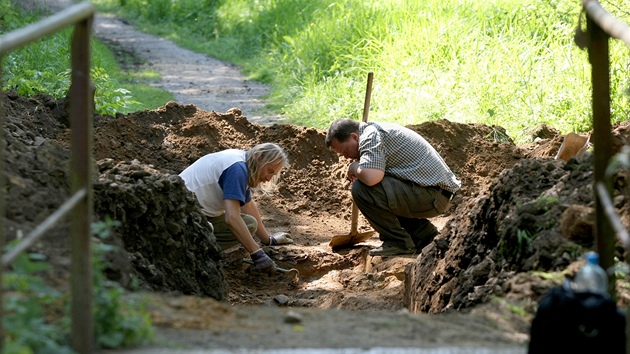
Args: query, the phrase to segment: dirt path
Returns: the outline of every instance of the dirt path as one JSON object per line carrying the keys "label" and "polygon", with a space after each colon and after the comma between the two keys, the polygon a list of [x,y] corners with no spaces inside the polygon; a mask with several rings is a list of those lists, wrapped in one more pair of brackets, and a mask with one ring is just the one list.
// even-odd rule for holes
{"label": "dirt path", "polygon": [[[181,104],[192,104],[203,110],[223,113],[234,107],[240,108],[249,121],[263,125],[267,125],[284,121],[283,117],[266,112],[264,98],[271,91],[267,85],[247,79],[237,66],[180,47],[169,40],[138,31],[132,25],[109,14],[97,14],[93,25],[94,36],[111,47],[115,52],[119,51],[137,57],[139,69],[146,68],[158,72],[162,78],[158,81],[149,84],[171,92],[174,96],[176,101]],[[42,4],[56,12],[76,4],[71,0],[24,0],[25,3]]]}

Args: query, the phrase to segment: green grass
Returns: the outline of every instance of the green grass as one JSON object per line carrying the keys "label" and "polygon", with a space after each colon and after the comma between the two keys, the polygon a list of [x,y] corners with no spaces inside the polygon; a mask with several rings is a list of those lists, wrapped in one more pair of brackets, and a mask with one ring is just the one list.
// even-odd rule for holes
{"label": "green grass", "polygon": [[174,94],[159,88],[148,85],[161,79],[159,72],[147,69],[133,70],[124,70],[119,67],[118,62],[125,62],[125,58],[116,57],[107,46],[97,40],[93,40],[93,57],[98,59],[101,66],[105,68],[107,73],[117,82],[120,87],[128,91],[134,103],[132,103],[117,112],[128,113],[146,109],[154,109],[164,105],[169,101],[174,100]]}
{"label": "green grass", "polygon": [[[291,123],[325,129],[333,119],[349,117],[359,119],[362,113],[367,72],[374,72],[374,88],[371,101],[370,120],[394,122],[406,125],[441,119],[464,123],[471,122],[503,126],[514,140],[525,143],[531,130],[543,122],[565,133],[592,130],[590,66],[587,53],[572,42],[582,6],[574,0],[532,0],[526,4],[516,0],[435,0],[415,1],[393,0],[159,0],[93,0],[101,12],[114,11],[144,30],[172,40],[184,47],[240,65],[248,77],[270,84],[272,88],[268,109],[289,116]],[[628,120],[628,97],[626,93],[630,69],[625,59],[629,48],[614,39],[611,43],[611,113],[613,122]],[[156,107],[173,98],[160,96],[145,85],[154,73],[117,73],[116,69],[107,69],[107,73],[147,109]],[[627,23],[630,17],[619,9],[629,8],[630,0],[621,0],[613,6],[604,2],[608,9]]]}
{"label": "green grass", "polygon": [[[67,29],[49,36],[41,40],[12,51],[3,57],[2,66],[2,86],[4,90],[12,89],[25,96],[32,96],[38,93],[46,93],[58,98],[66,97],[70,81],[70,38],[73,30]],[[147,85],[159,79],[159,74],[153,71],[130,72],[124,71],[119,67],[117,59],[124,60],[124,58],[116,58],[109,48],[94,38],[91,44],[92,54],[91,58],[92,70],[91,77],[97,88],[95,100],[97,112],[103,114],[128,113],[145,109],[154,109],[173,99],[173,95],[169,92]],[[8,0],[0,0],[0,35],[35,22],[47,14],[41,11],[28,14],[21,11]]]}
{"label": "green grass", "polygon": [[[367,71],[375,74],[370,116],[371,120],[413,124],[439,119],[503,126],[516,141],[526,141],[529,131],[543,122],[566,133],[591,130],[590,69],[586,51],[581,50],[572,42],[581,7],[573,0],[533,0],[524,5],[522,1],[510,0],[475,1],[469,0],[437,0],[415,1],[391,0],[231,0],[181,1],[95,0],[102,10],[115,10],[145,30],[173,40],[183,46],[242,66],[251,77],[272,85],[271,108],[288,115],[292,123],[325,128],[333,119],[345,117],[359,118],[362,111]],[[614,122],[627,120],[627,96],[624,91],[628,84],[627,49],[622,43],[612,42],[611,61],[612,117]]]}

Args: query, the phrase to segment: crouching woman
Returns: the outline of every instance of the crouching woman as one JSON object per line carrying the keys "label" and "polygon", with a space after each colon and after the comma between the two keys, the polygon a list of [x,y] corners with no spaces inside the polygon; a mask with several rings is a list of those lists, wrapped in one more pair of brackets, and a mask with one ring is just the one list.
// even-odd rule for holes
{"label": "crouching woman", "polygon": [[187,188],[194,193],[201,206],[203,213],[208,216],[219,246],[224,250],[240,243],[250,254],[256,271],[270,272],[275,270],[275,264],[253,238],[253,234],[265,245],[275,245],[293,242],[288,234],[281,232],[271,235],[265,229],[257,206],[252,197],[252,189],[268,190],[277,180],[281,171],[288,163],[288,155],[279,145],[272,143],[261,143],[248,150],[229,149],[205,155],[188,167],[179,175],[184,181]]}

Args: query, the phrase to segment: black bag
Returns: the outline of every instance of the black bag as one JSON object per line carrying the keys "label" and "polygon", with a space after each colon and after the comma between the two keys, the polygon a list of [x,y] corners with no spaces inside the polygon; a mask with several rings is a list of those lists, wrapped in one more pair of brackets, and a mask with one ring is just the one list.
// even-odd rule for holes
{"label": "black bag", "polygon": [[625,316],[620,312],[612,299],[608,296],[586,292],[573,292],[566,282],[563,286],[553,288],[541,298],[537,312],[532,322],[528,354],[555,353],[599,353],[605,351],[612,354],[625,354],[626,343],[625,330]]}

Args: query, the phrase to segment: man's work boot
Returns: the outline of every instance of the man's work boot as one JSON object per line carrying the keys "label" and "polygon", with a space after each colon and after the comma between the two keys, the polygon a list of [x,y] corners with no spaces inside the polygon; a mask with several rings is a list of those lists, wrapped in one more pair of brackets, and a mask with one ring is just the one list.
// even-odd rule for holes
{"label": "man's work boot", "polygon": [[430,221],[426,219],[422,219],[421,226],[416,228],[415,232],[411,234],[413,240],[416,246],[417,253],[421,253],[422,249],[432,242],[433,240],[439,233],[436,227]]}
{"label": "man's work boot", "polygon": [[413,248],[407,248],[403,246],[399,246],[385,242],[381,245],[382,246],[375,249],[370,250],[369,253],[372,256],[387,256],[406,255],[410,255],[415,253],[417,249]]}

